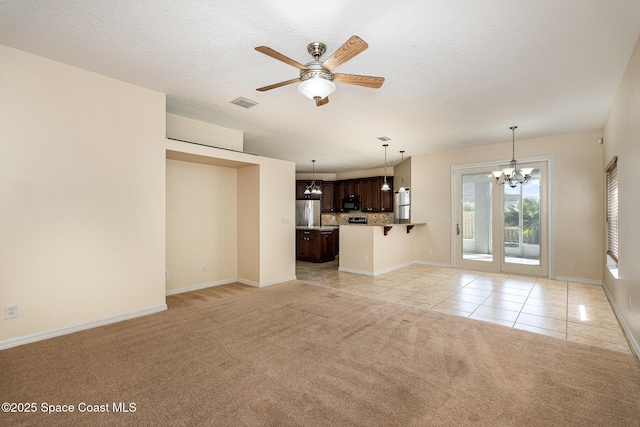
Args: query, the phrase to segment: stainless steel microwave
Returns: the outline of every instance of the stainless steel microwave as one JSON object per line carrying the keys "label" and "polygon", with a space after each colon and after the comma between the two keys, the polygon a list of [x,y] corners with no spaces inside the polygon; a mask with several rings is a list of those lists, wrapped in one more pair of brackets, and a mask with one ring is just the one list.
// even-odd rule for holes
{"label": "stainless steel microwave", "polygon": [[357,211],[361,210],[361,208],[362,200],[360,196],[350,195],[351,196],[344,197],[342,200],[342,210],[345,211]]}

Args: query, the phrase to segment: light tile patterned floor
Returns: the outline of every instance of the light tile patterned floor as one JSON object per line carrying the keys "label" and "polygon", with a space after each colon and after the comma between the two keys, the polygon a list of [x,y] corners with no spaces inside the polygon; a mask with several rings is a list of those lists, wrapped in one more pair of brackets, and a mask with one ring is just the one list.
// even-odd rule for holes
{"label": "light tile patterned floor", "polygon": [[297,279],[313,284],[340,289],[353,293],[502,325],[566,340],[628,353],[632,352],[603,290],[600,286],[524,276],[488,273],[416,264],[375,277],[339,272],[337,262],[317,264],[297,261]]}

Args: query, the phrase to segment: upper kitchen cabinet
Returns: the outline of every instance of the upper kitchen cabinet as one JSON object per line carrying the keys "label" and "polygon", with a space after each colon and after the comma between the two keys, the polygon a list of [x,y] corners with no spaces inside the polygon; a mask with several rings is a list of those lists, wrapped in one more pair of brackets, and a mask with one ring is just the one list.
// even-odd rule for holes
{"label": "upper kitchen cabinet", "polygon": [[[387,177],[387,182],[391,190],[389,191],[381,191],[380,205],[381,207],[380,212],[392,212],[394,209],[394,181],[393,177]],[[380,181],[380,189],[382,185],[384,177]]]}
{"label": "upper kitchen cabinet", "polygon": [[369,178],[362,178],[360,181],[360,193],[362,200],[362,205],[361,210],[364,212],[378,212],[380,209],[380,203],[381,193],[380,186],[377,185],[379,181],[377,177],[373,177]]}
{"label": "upper kitchen cabinet", "polygon": [[[322,191],[322,195],[314,194],[304,194],[306,187],[311,184],[311,180],[296,180],[296,199],[310,199],[321,200],[321,212],[342,212],[342,199],[349,196],[361,196],[362,200],[361,212],[393,212],[394,196],[393,191],[382,191],[383,177],[379,176],[377,177],[372,177],[333,181],[315,181]],[[387,181],[390,187],[393,188],[393,177],[387,177]]]}
{"label": "upper kitchen cabinet", "polygon": [[361,179],[348,179],[350,180],[345,180],[343,181],[344,185],[344,197],[346,197],[352,195],[361,195]]}
{"label": "upper kitchen cabinet", "polygon": [[[388,191],[382,191],[381,188],[384,181],[384,177],[373,177],[369,178],[364,178],[360,180],[360,186],[362,201],[362,212],[389,212],[393,211],[393,190]],[[393,177],[387,177],[387,184],[393,189]]]}
{"label": "upper kitchen cabinet", "polygon": [[[296,180],[296,199],[315,199],[319,200],[322,196],[318,194],[304,194],[306,187],[310,185],[312,181],[310,180]],[[315,183],[322,189],[323,182],[316,179]]]}
{"label": "upper kitchen cabinet", "polygon": [[346,188],[345,181],[334,181],[333,186],[334,208],[336,212],[342,212],[342,200],[345,196],[346,192]]}
{"label": "upper kitchen cabinet", "polygon": [[330,181],[323,181],[321,187],[322,192],[321,199],[321,208],[322,212],[334,212],[340,210],[340,205],[337,205],[337,209],[336,207],[334,197],[334,182]]}

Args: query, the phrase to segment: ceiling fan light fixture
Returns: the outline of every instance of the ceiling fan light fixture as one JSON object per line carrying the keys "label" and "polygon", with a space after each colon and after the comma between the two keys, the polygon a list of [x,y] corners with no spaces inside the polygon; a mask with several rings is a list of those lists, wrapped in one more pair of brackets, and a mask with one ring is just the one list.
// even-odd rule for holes
{"label": "ceiling fan light fixture", "polygon": [[320,59],[326,50],[326,45],[320,42],[310,43],[306,48],[314,60],[304,65],[266,46],[257,46],[255,50],[300,70],[300,77],[256,89],[262,92],[299,82],[298,88],[301,93],[315,102],[318,107],[327,104],[329,100],[328,96],[334,92],[336,88],[334,82],[361,86],[371,88],[380,88],[385,79],[381,77],[349,74],[333,74],[334,69],[362,52],[368,48],[368,44],[358,37],[354,35],[338,49],[327,59],[322,63]]}
{"label": "ceiling fan light fixture", "polygon": [[313,100],[317,98],[321,99],[325,98],[335,91],[335,84],[321,75],[316,75],[303,80],[300,84],[298,88],[301,93],[307,97]]}

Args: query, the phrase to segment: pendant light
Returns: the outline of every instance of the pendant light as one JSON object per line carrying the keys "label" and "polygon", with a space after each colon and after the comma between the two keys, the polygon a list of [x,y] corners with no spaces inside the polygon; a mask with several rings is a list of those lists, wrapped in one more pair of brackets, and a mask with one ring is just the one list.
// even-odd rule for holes
{"label": "pendant light", "polygon": [[406,191],[404,184],[404,171],[403,156],[404,150],[402,150],[400,151],[401,155],[401,186],[399,190],[397,191],[400,193],[405,193]]}
{"label": "pendant light", "polygon": [[381,188],[382,191],[390,191],[390,188],[387,182],[387,175],[386,171],[387,161],[387,150],[388,144],[383,144],[383,146],[385,150],[385,154],[384,171],[384,179],[383,184]]}
{"label": "pendant light", "polygon": [[508,183],[511,188],[515,188],[519,184],[523,185],[527,183],[534,168],[527,168],[517,169],[517,161],[515,158],[515,129],[519,126],[512,126],[508,128],[512,130],[512,159],[510,162],[509,166],[500,170],[493,171],[492,174],[495,179],[495,183],[499,185],[504,185]]}
{"label": "pendant light", "polygon": [[320,195],[322,194],[321,188],[315,182],[315,161],[317,160],[312,160],[313,169],[312,182],[308,185],[307,185],[305,189],[304,194],[307,195],[313,194]]}

